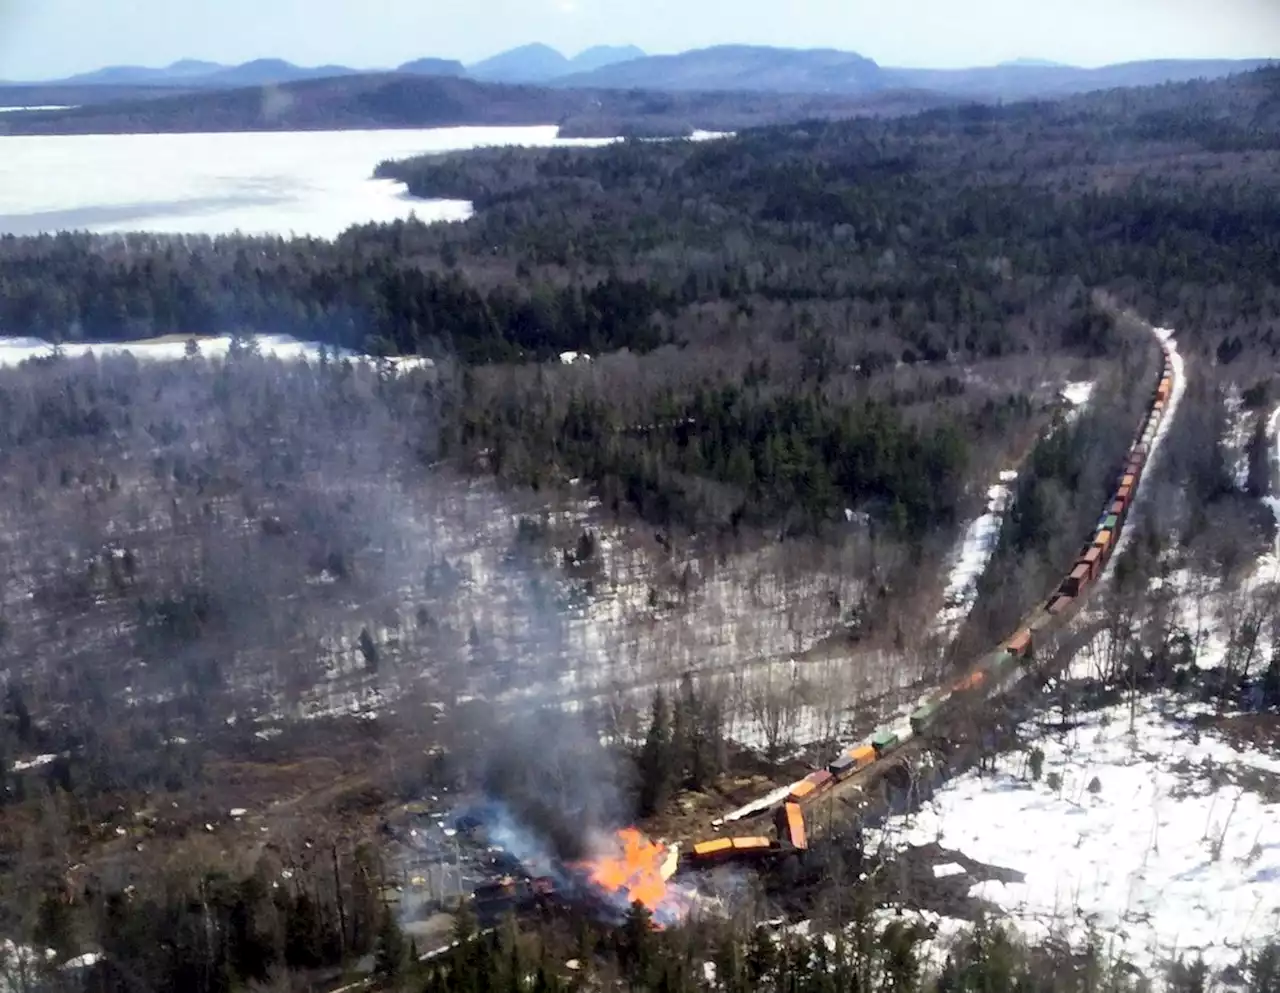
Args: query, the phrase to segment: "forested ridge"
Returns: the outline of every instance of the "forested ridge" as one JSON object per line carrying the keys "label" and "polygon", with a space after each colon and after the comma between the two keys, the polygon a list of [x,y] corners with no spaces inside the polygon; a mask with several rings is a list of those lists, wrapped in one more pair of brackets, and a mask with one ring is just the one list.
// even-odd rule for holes
{"label": "forested ridge", "polygon": [[0,88],[21,106],[74,104],[65,110],[23,112],[0,121],[0,134],[33,135],[330,130],[451,127],[473,125],[506,126],[558,124],[567,137],[684,136],[696,130],[730,130],[814,117],[846,118],[910,112],[955,102],[953,97],[907,87],[865,94],[702,92],[671,93],[649,88],[605,89],[566,89],[399,72],[371,72],[290,82],[216,89],[187,86],[113,87],[108,99],[79,87]]}
{"label": "forested ridge", "polygon": [[[1227,574],[1259,540],[1258,516],[1231,480],[1222,446],[1228,381],[1260,412],[1274,393],[1280,236],[1271,220],[1280,162],[1280,72],[1265,71],[1230,80],[1093,95],[1060,103],[953,109],[893,120],[785,125],[706,143],[629,141],[594,150],[491,150],[380,165],[417,195],[472,198],[477,215],[461,225],[361,225],[335,240],[65,235],[0,239],[0,333],[75,341],[237,333],[226,360],[51,357],[0,372],[0,641],[8,676],[0,706],[0,928],[56,952],[41,981],[71,983],[55,964],[89,947],[106,955],[91,977],[103,989],[228,990],[342,985],[359,962],[387,989],[588,989],[620,976],[632,989],[1127,990],[1134,984],[1099,955],[1023,946],[989,926],[956,947],[936,982],[923,978],[921,934],[867,929],[859,841],[837,837],[764,882],[742,919],[653,935],[639,913],[617,930],[554,915],[472,940],[477,923],[460,914],[457,950],[419,967],[383,890],[398,877],[388,812],[433,798],[432,818],[477,780],[475,755],[501,736],[530,688],[554,708],[574,701],[585,741],[607,740],[604,781],[630,814],[704,830],[703,802],[728,808],[764,770],[786,782],[804,762],[784,756],[802,708],[824,717],[821,749],[874,728],[878,704],[989,647],[1064,572],[1146,407],[1159,356],[1148,331],[1117,317],[1123,304],[1174,327],[1194,372],[1165,463],[1144,485],[1180,543]],[[931,639],[947,554],[1001,467],[1023,470],[978,607],[948,656]],[[376,355],[423,355],[433,362],[406,371],[337,358],[296,365],[256,355],[248,332],[286,333]],[[754,924],[779,909],[815,920],[814,933],[766,941]],[[1275,987],[1275,955],[1268,951],[1240,965],[1253,993]],[[1265,430],[1250,442],[1250,493],[1268,488]],[[1146,522],[1131,557],[1155,571],[1164,539]],[[1069,414],[1057,391],[1068,378],[1095,383],[1093,399]],[[790,658],[791,681],[756,689],[742,676]],[[573,737],[577,722],[558,709],[536,752]],[[730,730],[745,719],[761,731],[763,757],[736,745]],[[1173,973],[1177,990],[1203,990],[1207,974],[1190,964]],[[1135,683],[1148,661],[1135,650],[1121,673]],[[742,633],[762,615],[776,621],[752,642]],[[828,677],[807,663],[834,643]],[[822,927],[850,938],[830,948]]]}

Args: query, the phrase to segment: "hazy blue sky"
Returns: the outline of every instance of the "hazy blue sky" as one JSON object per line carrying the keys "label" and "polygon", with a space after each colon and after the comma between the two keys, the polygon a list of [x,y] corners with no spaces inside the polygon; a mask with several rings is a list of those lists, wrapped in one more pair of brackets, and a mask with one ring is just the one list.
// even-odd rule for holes
{"label": "hazy blue sky", "polygon": [[801,47],[836,47],[857,51],[885,65],[944,67],[987,64],[1024,55],[1088,65],[1153,57],[1280,57],[1280,0],[0,0],[0,79],[50,78],[109,64],[166,64],[184,56],[233,63],[270,55],[305,64],[334,62],[363,67],[388,66],[428,54],[473,61],[520,44],[541,40],[571,54],[597,43],[635,43],[651,52],[670,52],[719,43],[761,43]]}

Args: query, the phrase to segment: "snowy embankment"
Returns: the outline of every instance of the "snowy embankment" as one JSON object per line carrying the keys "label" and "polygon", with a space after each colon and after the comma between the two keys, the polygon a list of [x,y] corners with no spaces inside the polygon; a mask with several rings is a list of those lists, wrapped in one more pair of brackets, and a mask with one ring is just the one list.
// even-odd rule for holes
{"label": "snowy embankment", "polygon": [[978,582],[996,548],[1003,520],[1012,496],[1012,487],[1019,474],[1014,470],[1004,470],[999,473],[999,482],[988,489],[985,512],[969,524],[966,529],[950,569],[947,587],[944,593],[944,606],[937,619],[939,630],[949,636],[955,633],[976,602]]}
{"label": "snowy embankment", "polygon": [[[978,583],[996,548],[1005,515],[1009,509],[1018,475],[1017,470],[1007,469],[999,472],[999,482],[988,489],[985,512],[969,524],[956,551],[952,556],[944,598],[944,606],[937,619],[937,630],[950,640],[974,607],[978,593]],[[1070,407],[1067,417],[1068,422],[1080,415],[1093,393],[1095,383],[1085,381],[1069,383],[1060,392],[1061,397]]]}
{"label": "snowy embankment", "polygon": [[[1277,408],[1268,420],[1266,432],[1270,448],[1270,492],[1263,498],[1263,502],[1268,506],[1276,520],[1277,525],[1280,529],[1280,457],[1280,407]],[[1280,567],[1280,534],[1277,534],[1277,547],[1273,555]]]}

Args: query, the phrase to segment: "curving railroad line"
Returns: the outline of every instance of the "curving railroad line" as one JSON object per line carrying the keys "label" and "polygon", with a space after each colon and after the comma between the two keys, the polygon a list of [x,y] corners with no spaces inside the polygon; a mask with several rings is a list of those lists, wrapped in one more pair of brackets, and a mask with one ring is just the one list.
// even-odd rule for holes
{"label": "curving railroad line", "polygon": [[759,813],[772,812],[777,836],[722,837],[697,843],[684,855],[683,863],[696,868],[724,861],[801,851],[808,847],[804,813],[843,784],[860,785],[878,777],[902,755],[902,749],[914,739],[924,737],[959,707],[987,701],[1007,693],[1032,669],[1037,645],[1060,626],[1108,572],[1115,552],[1128,542],[1121,542],[1144,476],[1167,416],[1184,388],[1181,360],[1171,343],[1172,333],[1153,328],[1163,354],[1162,370],[1145,419],[1130,445],[1100,517],[1068,573],[1048,599],[1024,619],[1017,629],[958,679],[928,695],[906,719],[880,729],[797,782],[778,803],[763,805]]}

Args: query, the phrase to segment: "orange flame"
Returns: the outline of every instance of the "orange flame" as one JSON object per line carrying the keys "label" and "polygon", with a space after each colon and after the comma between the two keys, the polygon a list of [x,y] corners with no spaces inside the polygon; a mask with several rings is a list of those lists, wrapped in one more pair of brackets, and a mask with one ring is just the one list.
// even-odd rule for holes
{"label": "orange flame", "polygon": [[628,906],[638,901],[657,917],[684,917],[682,903],[672,891],[662,873],[670,851],[664,846],[651,841],[635,828],[625,828],[616,832],[609,844],[610,851],[578,864],[576,868],[585,873],[588,881]]}

